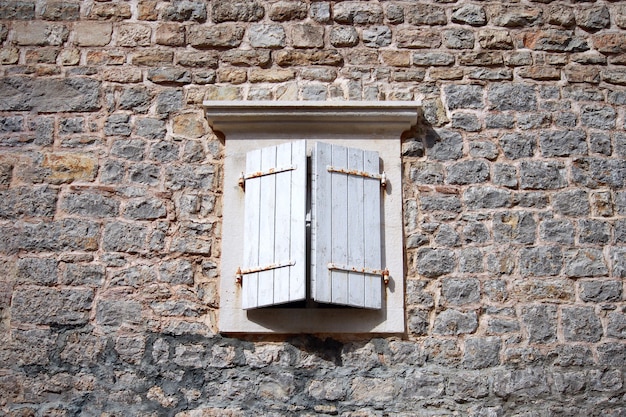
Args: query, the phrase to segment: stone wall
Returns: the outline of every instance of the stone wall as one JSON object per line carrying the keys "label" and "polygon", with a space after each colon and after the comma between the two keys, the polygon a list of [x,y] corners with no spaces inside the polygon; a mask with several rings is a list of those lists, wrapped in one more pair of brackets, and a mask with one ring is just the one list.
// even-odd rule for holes
{"label": "stone wall", "polygon": [[[624,285],[626,271],[626,5],[620,1],[541,0],[497,1],[432,0],[372,1],[148,0],[144,1],[0,0],[0,414],[12,416],[245,416],[249,415],[434,416],[626,416],[626,323]],[[222,143],[203,118],[202,100],[423,100],[423,118],[403,142],[405,217],[407,333],[404,337],[302,335],[270,338],[227,338],[216,333],[220,264]]]}

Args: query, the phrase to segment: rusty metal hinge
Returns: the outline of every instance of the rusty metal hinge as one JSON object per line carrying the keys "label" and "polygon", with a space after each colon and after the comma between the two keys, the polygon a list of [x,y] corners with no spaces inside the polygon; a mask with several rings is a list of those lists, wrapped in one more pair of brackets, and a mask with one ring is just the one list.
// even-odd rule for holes
{"label": "rusty metal hinge", "polygon": [[333,263],[328,263],[327,267],[330,270],[335,270],[347,272],[353,272],[366,274],[371,275],[380,275],[382,278],[385,285],[389,283],[389,269],[376,269],[361,267],[352,267],[344,265]]}
{"label": "rusty metal hinge", "polygon": [[269,175],[276,174],[297,169],[297,165],[293,165],[285,167],[277,168],[272,168],[268,170],[264,171],[258,171],[253,173],[245,174],[242,172],[238,180],[238,184],[241,188],[245,190],[245,181],[249,179],[256,178]]}
{"label": "rusty metal hinge", "polygon": [[285,267],[293,266],[296,262],[292,260],[280,263],[272,264],[261,267],[255,267],[243,269],[239,266],[235,274],[236,282],[241,285],[243,279],[243,275],[255,273],[272,270]]}
{"label": "rusty metal hinge", "polygon": [[387,177],[385,171],[381,174],[370,173],[365,171],[353,170],[338,168],[331,166],[327,166],[327,171],[332,173],[332,172],[364,177],[366,178],[377,179],[381,181],[381,187],[386,187],[387,183]]}

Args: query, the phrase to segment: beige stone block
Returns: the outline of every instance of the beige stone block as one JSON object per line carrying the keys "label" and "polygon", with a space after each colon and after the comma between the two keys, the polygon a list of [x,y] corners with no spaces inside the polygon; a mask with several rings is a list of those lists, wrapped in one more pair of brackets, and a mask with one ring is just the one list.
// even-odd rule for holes
{"label": "beige stone block", "polygon": [[110,51],[96,50],[94,51],[87,51],[86,58],[86,63],[89,65],[121,65],[126,61],[126,56],[123,52],[119,51]]}
{"label": "beige stone block", "polygon": [[77,65],[80,61],[80,51],[77,49],[69,49],[65,50],[62,50],[59,56],[59,64],[66,66],[72,66]]}
{"label": "beige stone block", "polygon": [[90,181],[94,179],[97,173],[98,167],[98,161],[94,156],[85,154],[75,154],[45,154],[41,167],[50,169],[47,179],[54,184],[66,183],[74,181]]}
{"label": "beige stone block", "polygon": [[13,30],[14,42],[18,45],[51,46],[58,46],[62,44],[67,40],[69,33],[68,29],[64,25],[58,24],[51,24],[39,21],[33,21],[29,22],[15,22],[13,25]]}
{"label": "beige stone block", "polygon": [[397,67],[410,67],[410,61],[411,53],[406,51],[382,51],[381,54],[383,61],[385,64]]}
{"label": "beige stone block", "polygon": [[78,46],[104,46],[110,43],[112,35],[113,27],[112,23],[81,22],[79,22],[74,25],[74,43]]}
{"label": "beige stone block", "polygon": [[173,46],[181,46],[185,45],[185,30],[184,26],[177,24],[170,23],[166,23],[158,26],[156,30],[156,43],[160,45]]}
{"label": "beige stone block", "polygon": [[116,45],[126,47],[147,46],[150,45],[152,30],[149,26],[141,24],[121,24],[116,27]]}
{"label": "beige stone block", "polygon": [[138,10],[138,20],[154,21],[158,19],[157,1],[151,0],[145,0],[140,2],[137,8]]}
{"label": "beige stone block", "polygon": [[103,80],[112,82],[125,83],[136,83],[142,81],[142,71],[137,68],[109,68],[111,69],[106,69],[101,72]]}
{"label": "beige stone block", "polygon": [[157,66],[165,64],[171,64],[173,60],[173,52],[166,51],[162,51],[155,49],[138,52],[134,54],[132,58],[132,63],[135,65],[153,66]]}
{"label": "beige stone block", "polygon": [[180,114],[173,119],[172,130],[175,135],[178,135],[193,138],[201,138],[207,133],[208,129],[205,119],[202,114],[188,113],[184,114]]}
{"label": "beige stone block", "polygon": [[206,93],[205,100],[240,100],[242,97],[241,91],[239,87],[231,86],[208,86]]}
{"label": "beige stone block", "polygon": [[249,76],[249,82],[283,82],[291,80],[295,78],[295,71],[288,69],[251,69]]}
{"label": "beige stone block", "polygon": [[235,84],[241,84],[245,82],[247,78],[247,72],[245,69],[233,68],[222,68],[217,70],[217,76],[218,82],[230,83]]}
{"label": "beige stone block", "polygon": [[16,48],[2,48],[0,51],[0,64],[6,65],[10,65],[18,63],[19,59],[19,50]]}

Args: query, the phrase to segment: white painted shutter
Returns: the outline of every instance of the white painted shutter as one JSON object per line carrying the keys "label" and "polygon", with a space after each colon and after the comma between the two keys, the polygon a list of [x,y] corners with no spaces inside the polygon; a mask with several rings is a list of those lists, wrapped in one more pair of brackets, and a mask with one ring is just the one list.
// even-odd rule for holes
{"label": "white painted shutter", "polygon": [[248,309],[303,300],[306,298],[306,227],[305,223],[306,209],[306,141],[298,141],[247,152],[245,181],[244,257],[242,271],[242,309]]}
{"label": "white painted shutter", "polygon": [[367,174],[379,175],[379,157],[377,152],[363,150],[328,144],[319,142],[315,144],[312,163],[312,220],[311,287],[313,299],[318,302],[376,309],[381,308],[382,286],[382,275],[370,271],[382,270],[381,224],[381,187],[379,178],[368,177]]}

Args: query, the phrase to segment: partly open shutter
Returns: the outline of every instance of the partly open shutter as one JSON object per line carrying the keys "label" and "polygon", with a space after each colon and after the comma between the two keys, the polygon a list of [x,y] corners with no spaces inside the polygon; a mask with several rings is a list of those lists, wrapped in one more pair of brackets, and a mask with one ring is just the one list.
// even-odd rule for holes
{"label": "partly open shutter", "polygon": [[377,309],[381,308],[382,285],[381,210],[381,178],[379,174],[379,158],[377,152],[363,150],[321,143],[317,143],[313,152],[312,171],[312,255],[311,287],[313,299],[319,302]]}
{"label": "partly open shutter", "polygon": [[244,260],[241,270],[242,278],[242,308],[246,309],[279,304],[306,299],[306,227],[305,223],[306,209],[306,141],[298,141],[252,151],[247,154],[244,177],[245,187]]}

